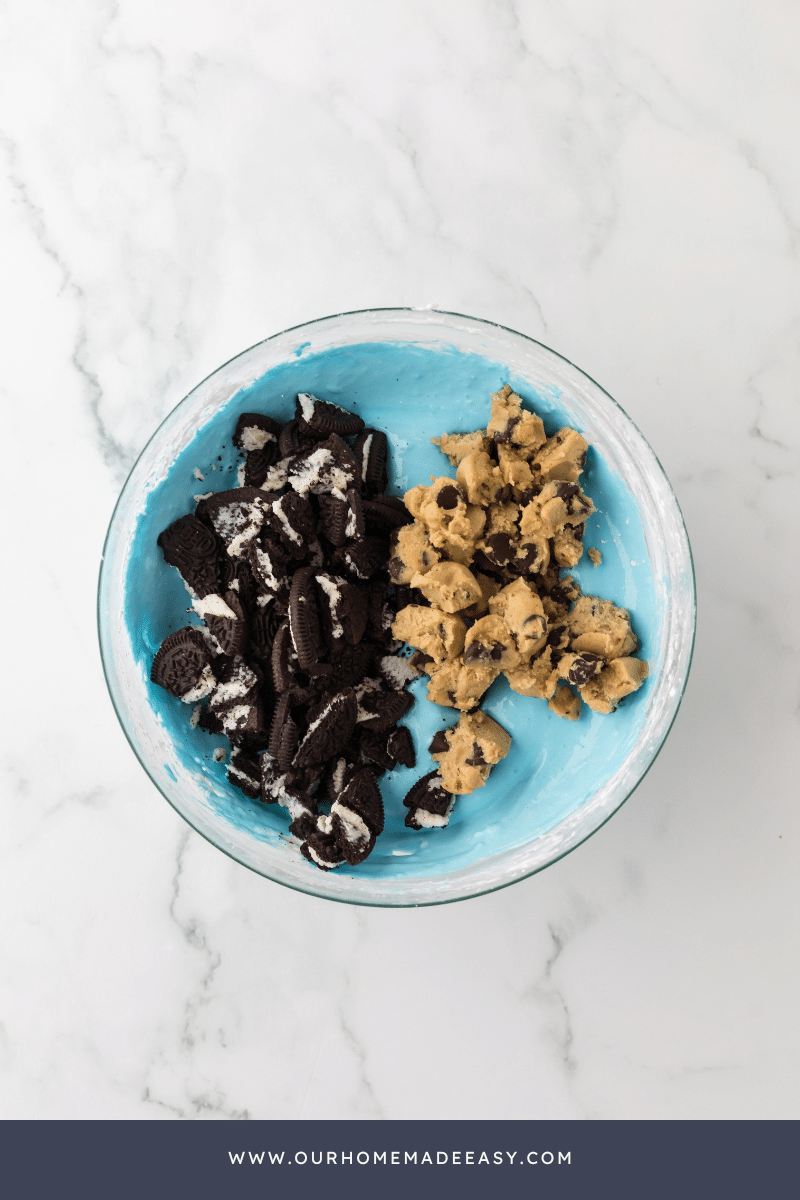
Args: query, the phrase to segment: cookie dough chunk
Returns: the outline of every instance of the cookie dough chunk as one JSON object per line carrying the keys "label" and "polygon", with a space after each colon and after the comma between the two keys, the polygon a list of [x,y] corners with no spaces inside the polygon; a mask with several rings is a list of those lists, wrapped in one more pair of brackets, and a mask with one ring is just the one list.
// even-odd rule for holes
{"label": "cookie dough chunk", "polygon": [[558,581],[558,568],[554,567],[550,569],[554,578],[545,577],[544,583],[546,590],[542,597],[545,614],[551,627],[560,624],[565,623],[572,604],[581,594],[580,588],[576,581],[569,575]]}
{"label": "cookie dough chunk", "polygon": [[481,590],[481,596],[476,602],[463,610],[463,615],[471,619],[476,619],[486,614],[489,610],[489,601],[500,589],[500,582],[481,572],[475,572],[475,578]]}
{"label": "cookie dough chunk", "polygon": [[445,528],[455,517],[464,515],[466,511],[466,499],[461,489],[451,477],[443,476],[432,480],[431,486],[420,485],[406,492],[404,499],[406,506],[415,518],[421,521],[429,529]]}
{"label": "cookie dough chunk", "polygon": [[574,525],[583,523],[595,510],[594,504],[575,483],[553,481],[545,485],[541,492],[521,510],[520,529],[523,535],[531,534],[552,538],[568,524]]}
{"label": "cookie dough chunk", "polygon": [[497,393],[492,395],[492,415],[487,427],[487,432],[498,445],[506,444],[519,451],[527,459],[532,458],[535,453],[546,441],[543,423],[539,417],[521,408],[521,399],[508,384]]}
{"label": "cookie dough chunk", "polygon": [[439,770],[445,790],[455,795],[468,794],[485,784],[492,766],[507,755],[511,745],[511,738],[501,726],[481,710],[473,713],[463,713],[456,727],[445,732],[446,749],[436,750],[436,742],[431,756],[439,763]]}
{"label": "cookie dough chunk", "polygon": [[500,477],[504,484],[514,489],[515,494],[520,495],[532,486],[536,477],[532,473],[530,465],[522,455],[512,447],[500,443],[497,447]]}
{"label": "cookie dough chunk", "polygon": [[548,627],[541,599],[532,587],[523,580],[519,579],[500,590],[489,602],[489,613],[502,617],[514,637],[517,649],[523,662],[527,662],[544,648],[547,639]]}
{"label": "cookie dough chunk", "polygon": [[523,696],[549,700],[554,696],[559,678],[558,664],[553,660],[557,657],[552,647],[548,646],[543,653],[526,666],[522,666],[505,672],[506,677],[512,690]]}
{"label": "cookie dough chunk", "polygon": [[478,505],[469,505],[464,516],[452,522],[436,544],[441,546],[442,552],[449,560],[469,566],[474,558],[476,543],[483,531],[486,523],[486,512]]}
{"label": "cookie dough chunk", "polygon": [[549,701],[548,708],[558,716],[573,721],[579,720],[581,703],[579,697],[566,685],[559,685],[556,689],[554,696]]}
{"label": "cookie dough chunk", "polygon": [[437,663],[456,658],[463,652],[466,635],[466,623],[459,617],[436,608],[409,604],[399,612],[392,626],[393,637],[406,642],[410,645],[428,655]]}
{"label": "cookie dough chunk", "polygon": [[412,515],[424,526],[433,545],[442,551],[446,558],[468,565],[471,561],[476,538],[481,534],[485,521],[485,515],[480,506],[468,506],[461,488],[451,477],[441,477],[434,480],[430,487],[416,487],[405,494],[405,503]]}
{"label": "cookie dough chunk", "polygon": [[610,601],[590,596],[581,596],[566,619],[572,640],[572,648],[579,653],[585,651],[607,660],[621,658],[631,655],[638,647],[638,642],[632,631],[628,611],[617,607]]}
{"label": "cookie dough chunk", "polygon": [[564,427],[541,447],[534,456],[532,468],[538,482],[543,483],[555,480],[577,483],[585,464],[588,444],[581,434],[568,427]]}
{"label": "cookie dough chunk", "polygon": [[486,506],[492,503],[507,481],[501,475],[500,470],[485,451],[477,451],[465,456],[458,465],[456,479],[471,504]]}
{"label": "cookie dough chunk", "polygon": [[411,580],[411,586],[416,588],[436,607],[448,613],[459,612],[480,600],[482,593],[480,585],[470,570],[462,564],[449,562],[440,562],[425,572],[414,575]]}
{"label": "cookie dough chunk", "polygon": [[621,657],[615,659],[602,669],[599,674],[580,689],[581,698],[593,711],[604,714],[609,714],[615,710],[621,699],[641,687],[648,674],[648,665],[645,661],[631,657]]}
{"label": "cookie dough chunk", "polygon": [[570,568],[578,564],[583,554],[583,525],[572,525],[566,524],[562,530],[555,534],[552,540],[553,556],[558,566]]}
{"label": "cookie dough chunk", "polygon": [[439,447],[448,458],[453,466],[457,467],[462,460],[469,455],[478,451],[488,451],[490,444],[490,439],[483,430],[466,433],[442,434],[441,438],[432,438],[431,442]]}
{"label": "cookie dough chunk", "polygon": [[594,567],[601,565],[602,561],[602,554],[596,547],[590,547],[588,550],[588,555]]}
{"label": "cookie dough chunk", "polygon": [[388,566],[390,576],[393,582],[399,584],[409,584],[414,576],[425,573],[441,560],[441,554],[433,546],[424,528],[416,523],[410,525],[406,525],[395,531],[391,540],[391,556]]}
{"label": "cookie dough chunk", "polygon": [[432,668],[427,691],[429,700],[441,706],[452,707],[463,711],[467,711],[474,708],[500,673],[499,667],[474,663],[465,663],[457,659]]}
{"label": "cookie dough chunk", "polygon": [[464,663],[472,665],[493,666],[501,670],[510,670],[520,665],[521,660],[513,634],[502,616],[491,614],[478,620],[467,633],[464,650]]}

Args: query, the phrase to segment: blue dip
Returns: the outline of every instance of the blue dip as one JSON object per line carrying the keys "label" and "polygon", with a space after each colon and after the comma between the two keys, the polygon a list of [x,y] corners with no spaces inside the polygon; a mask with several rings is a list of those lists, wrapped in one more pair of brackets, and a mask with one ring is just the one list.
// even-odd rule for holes
{"label": "blue dip", "polygon": [[[490,415],[490,395],[508,382],[542,418],[548,435],[572,421],[556,391],[537,391],[498,362],[455,350],[386,342],[361,344],[309,354],[303,350],[234,395],[176,459],[166,478],[151,491],[137,526],[128,566],[125,619],[138,664],[148,680],[153,656],[167,634],[197,621],[181,577],[164,562],[156,538],[169,523],[194,509],[194,495],[237,487],[236,467],[242,459],[230,440],[238,414],[247,411],[263,412],[284,421],[293,417],[296,393],[306,391],[360,414],[368,425],[385,431],[390,445],[390,491],[397,495],[433,476],[455,473],[449,462],[430,441],[431,436],[484,428]],[[402,800],[414,781],[435,766],[426,750],[435,731],[455,724],[459,714],[426,701],[426,678],[411,685],[416,704],[404,721],[412,731],[418,767],[385,774],[380,780],[387,825],[371,856],[357,868],[339,867],[337,873],[381,878],[426,877],[454,870],[525,843],[553,827],[585,802],[616,771],[634,746],[642,726],[649,681],[609,716],[593,713],[584,705],[578,723],[556,717],[544,701],[517,696],[501,676],[488,691],[482,707],[513,736],[510,754],[493,770],[485,787],[457,800],[448,828],[415,832],[405,828]],[[592,567],[586,554],[572,573],[585,593],[599,596],[629,610],[642,657],[654,662],[659,656],[655,589],[637,506],[625,485],[590,448],[581,484],[598,508],[586,526],[585,547],[596,546],[603,554],[602,566]],[[208,785],[208,800],[231,824],[269,842],[286,833],[289,819],[282,806],[261,806],[227,783],[224,764],[212,761],[214,748],[230,749],[228,741],[189,727],[191,708],[148,681],[151,705],[172,738],[181,761]]]}

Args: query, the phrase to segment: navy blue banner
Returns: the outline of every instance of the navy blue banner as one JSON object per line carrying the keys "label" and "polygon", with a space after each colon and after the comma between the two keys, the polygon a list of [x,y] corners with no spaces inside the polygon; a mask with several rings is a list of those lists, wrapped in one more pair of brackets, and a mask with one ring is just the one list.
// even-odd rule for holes
{"label": "navy blue banner", "polygon": [[414,1121],[86,1122],[10,1121],[0,1124],[3,1195],[14,1200],[64,1195],[89,1200],[159,1200],[163,1197],[214,1200],[233,1197],[307,1198],[437,1198],[456,1188],[458,1200],[490,1196],[652,1200],[720,1196],[730,1200],[798,1195],[793,1151],[798,1139],[798,1122],[644,1122]]}

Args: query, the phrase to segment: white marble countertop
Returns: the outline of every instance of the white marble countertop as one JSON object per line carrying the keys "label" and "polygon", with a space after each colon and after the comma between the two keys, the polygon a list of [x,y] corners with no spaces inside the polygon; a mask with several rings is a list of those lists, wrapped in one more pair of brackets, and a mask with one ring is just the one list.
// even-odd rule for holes
{"label": "white marble countertop", "polygon": [[[796,131],[800,10],[786,0],[659,4],[652,0],[341,0],[340,4],[194,0],[9,0],[0,54],[0,387],[4,408],[4,739],[0,844],[0,1116],[7,1118],[798,1118],[798,566],[800,315],[800,175]],[[649,438],[678,491],[695,552],[700,601],[696,660],[683,706],[663,752],[633,798],[588,844],[542,874],[494,895],[435,910],[355,910],[292,893],[245,871],[191,832],[156,792],[129,750],[108,700],[97,649],[94,610],[100,549],[113,504],[133,459],[162,417],[209,371],[247,346],[278,330],[337,310],[424,304],[489,318],[535,336],[583,367],[615,396]]]}

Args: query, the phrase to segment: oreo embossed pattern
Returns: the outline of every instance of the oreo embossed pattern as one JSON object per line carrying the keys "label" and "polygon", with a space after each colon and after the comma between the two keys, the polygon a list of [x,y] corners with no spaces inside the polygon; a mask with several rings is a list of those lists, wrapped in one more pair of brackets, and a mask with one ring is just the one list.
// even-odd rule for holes
{"label": "oreo embossed pattern", "polygon": [[[486,322],[451,314],[387,310],[326,318],[270,338],[219,369],[174,410],[146,448],[122,492],[107,538],[99,595],[100,642],[111,695],[126,734],[152,780],[187,821],[227,854],[273,880],[326,898],[396,906],[445,902],[504,886],[551,863],[595,831],[629,795],[655,758],[677,710],[689,668],[694,628],[694,589],[688,541],[672,491],[652,451],[622,410],[582,372],[534,341]],[[651,675],[611,718],[587,711],[573,724],[512,691],[504,677],[495,680],[482,703],[512,739],[509,753],[482,789],[459,799],[446,831],[407,828],[405,799],[426,769],[427,749],[437,733],[453,728],[456,716],[425,702],[425,679],[415,679],[406,690],[417,702],[396,727],[408,743],[385,752],[417,755],[419,768],[398,764],[380,778],[384,828],[366,861],[329,871],[313,869],[287,831],[289,821],[282,805],[250,802],[228,778],[230,741],[222,734],[191,726],[183,700],[149,681],[158,647],[200,617],[229,659],[238,657],[233,579],[219,579],[216,593],[196,587],[188,623],[186,586],[156,544],[159,535],[197,509],[195,497],[264,487],[268,472],[288,456],[269,448],[269,423],[241,426],[236,446],[231,437],[242,414],[263,416],[300,436],[297,394],[322,397],[385,435],[391,484],[378,506],[397,513],[401,495],[420,480],[441,475],[441,455],[430,438],[485,427],[487,398],[507,383],[542,420],[548,437],[565,425],[580,431],[590,446],[583,477],[596,509],[586,520],[586,542],[603,552],[599,568],[584,561],[572,572],[583,591],[600,595],[629,612]],[[265,630],[274,647],[269,663],[248,670],[309,671],[288,661],[295,649],[290,633]],[[382,820],[360,781],[347,807],[372,834]],[[248,697],[249,675],[233,670],[219,684]],[[357,460],[357,434],[320,430],[321,442],[338,436]],[[189,638],[182,653],[195,661],[192,687],[204,686],[194,658],[198,644]],[[325,639],[322,584],[314,583],[321,640]],[[229,597],[228,610],[202,612],[203,599]],[[324,721],[350,720],[346,696]],[[313,565],[293,558],[287,531],[281,548],[296,570]],[[332,530],[356,518],[334,505]],[[242,512],[225,536],[248,535]],[[449,801],[431,794],[425,811],[446,810]],[[314,572],[352,578],[327,562]],[[363,486],[360,491],[365,523],[372,498]],[[202,561],[202,536],[195,530],[194,561]],[[386,696],[407,694],[385,679]],[[299,511],[283,513],[294,531]]]}

